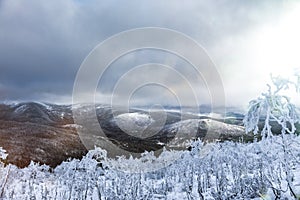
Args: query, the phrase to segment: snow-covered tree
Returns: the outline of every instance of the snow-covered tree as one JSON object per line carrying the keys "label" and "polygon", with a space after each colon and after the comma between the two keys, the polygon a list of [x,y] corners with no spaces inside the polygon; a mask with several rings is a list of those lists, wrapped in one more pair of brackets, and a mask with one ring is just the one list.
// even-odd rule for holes
{"label": "snow-covered tree", "polygon": [[[254,131],[254,134],[260,134],[263,138],[271,137],[273,136],[271,122],[277,122],[281,126],[282,130],[282,134],[290,133],[291,134],[295,133],[296,129],[296,125],[299,121],[299,112],[296,106],[291,102],[290,98],[283,94],[280,93],[288,89],[292,86],[295,86],[298,91],[299,86],[295,83],[283,78],[279,77],[271,77],[273,87],[269,84],[267,85],[269,90],[256,99],[250,101],[248,110],[243,121],[247,132]],[[259,130],[258,125],[260,120],[264,120],[264,125],[262,130]]]}
{"label": "snow-covered tree", "polygon": [[[291,102],[290,98],[281,93],[285,90],[291,89],[291,87],[295,87],[296,91],[299,92],[300,80],[300,76],[296,74],[297,81],[292,81],[284,78],[271,76],[272,86],[268,84],[268,90],[266,93],[262,93],[261,97],[251,101],[249,104],[249,109],[245,116],[244,121],[243,121],[247,132],[254,131],[254,134],[260,134],[264,142],[265,146],[268,146],[270,142],[274,142],[271,123],[274,122],[281,126],[281,140],[275,142],[280,142],[283,155],[281,158],[280,163],[281,168],[279,170],[283,169],[287,185],[287,189],[283,189],[282,186],[281,179],[271,178],[268,179],[271,184],[278,182],[277,187],[273,185],[271,186],[276,197],[280,198],[282,192],[289,190],[293,197],[297,198],[293,184],[294,174],[292,173],[294,165],[293,161],[300,161],[300,160],[293,148],[290,147],[294,145],[299,146],[294,135],[296,132],[296,124],[299,123],[300,119],[299,111],[295,105]],[[259,130],[258,125],[261,119],[264,123],[262,130]],[[265,154],[272,154],[275,149],[266,149]],[[271,173],[277,170],[273,168]]]}

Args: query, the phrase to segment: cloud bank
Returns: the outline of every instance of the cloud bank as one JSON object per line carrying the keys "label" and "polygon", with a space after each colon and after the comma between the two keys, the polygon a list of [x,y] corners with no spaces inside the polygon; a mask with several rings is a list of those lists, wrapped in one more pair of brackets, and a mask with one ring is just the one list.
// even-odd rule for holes
{"label": "cloud bank", "polygon": [[[286,64],[292,67],[300,67],[299,63],[293,56],[299,45],[296,35],[292,35],[288,45],[284,42],[278,43],[292,32],[298,31],[296,22],[300,20],[299,15],[295,14],[299,6],[295,1],[231,1],[227,0],[215,1],[190,1],[183,3],[179,1],[127,1],[129,2],[90,0],[86,1],[70,0],[60,1],[15,0],[17,1],[1,0],[0,8],[0,101],[25,101],[30,100],[45,101],[57,103],[70,103],[73,85],[76,75],[81,63],[91,50],[99,43],[112,35],[129,29],[143,27],[161,27],[173,29],[188,35],[194,39],[205,48],[220,72],[224,85],[228,105],[244,105],[252,98],[256,97],[267,82],[268,74],[273,71],[281,73],[279,64]],[[100,98],[107,95],[111,92],[112,86],[121,73],[117,65],[141,64],[145,62],[155,61],[170,65],[184,65],[185,63],[171,55],[149,52],[145,51],[132,54],[115,63],[116,67],[112,68],[99,86]],[[136,96],[147,97],[136,101],[148,103],[149,97],[141,92]],[[173,80],[174,87],[181,87],[181,83]],[[156,72],[149,70],[148,75],[154,77]],[[269,52],[271,44],[271,49],[278,48],[277,52]],[[286,56],[279,61],[275,60],[281,55]],[[276,47],[272,47],[272,43],[277,43]],[[287,28],[288,32],[280,31]],[[172,78],[168,77],[171,83]],[[165,95],[161,95],[166,100]]]}

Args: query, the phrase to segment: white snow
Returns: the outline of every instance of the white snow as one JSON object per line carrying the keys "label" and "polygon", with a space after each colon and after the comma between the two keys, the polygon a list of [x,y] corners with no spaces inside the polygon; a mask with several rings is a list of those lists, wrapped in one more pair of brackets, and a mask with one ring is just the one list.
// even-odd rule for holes
{"label": "white snow", "polygon": [[133,136],[141,138],[146,137],[148,136],[144,135],[143,136],[143,131],[154,122],[154,121],[150,115],[142,113],[134,112],[136,113],[126,113],[115,116],[113,119],[120,128],[128,134],[132,135]]}
{"label": "white snow", "polygon": [[77,124],[66,124],[61,127],[68,128],[82,128],[82,126]]}
{"label": "white snow", "polygon": [[47,110],[51,111],[53,109],[51,105],[41,102],[33,102],[39,104],[46,108]]}
{"label": "white snow", "polygon": [[28,109],[28,106],[26,105],[21,105],[23,106],[19,106],[17,109],[16,108],[14,112],[17,113],[22,113],[27,110],[25,109]]}
{"label": "white snow", "polygon": [[142,113],[138,113],[134,112],[136,113],[126,113],[118,115],[114,118],[118,123],[129,123],[133,122],[139,125],[140,126],[147,126],[153,122],[153,120],[150,115]]}

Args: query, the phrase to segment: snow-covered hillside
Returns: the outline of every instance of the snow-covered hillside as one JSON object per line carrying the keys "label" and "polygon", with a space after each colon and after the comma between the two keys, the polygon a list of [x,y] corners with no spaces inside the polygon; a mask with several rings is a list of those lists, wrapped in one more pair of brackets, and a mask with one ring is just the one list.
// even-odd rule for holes
{"label": "snow-covered hillside", "polygon": [[149,126],[154,122],[150,115],[142,113],[135,112],[133,113],[126,113],[115,116],[112,120],[115,121],[118,126],[119,127],[125,132],[128,134],[133,135],[131,136],[141,137],[142,135],[141,133]]}

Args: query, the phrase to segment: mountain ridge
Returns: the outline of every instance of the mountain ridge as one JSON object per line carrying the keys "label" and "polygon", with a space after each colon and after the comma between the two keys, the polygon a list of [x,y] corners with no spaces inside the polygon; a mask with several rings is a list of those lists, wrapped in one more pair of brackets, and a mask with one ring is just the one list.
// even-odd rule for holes
{"label": "mountain ridge", "polygon": [[[80,127],[80,124],[75,124],[74,122],[72,109],[80,109],[84,113],[88,113],[86,120],[90,120],[91,106],[95,106],[98,121],[102,128],[108,140],[126,151],[140,153],[147,151],[156,150],[161,148],[166,144],[173,141],[178,141],[172,144],[180,147],[181,143],[188,139],[207,138],[205,134],[209,133],[206,126],[215,126],[216,122],[224,125],[221,129],[227,129],[223,119],[214,119],[211,117],[200,114],[187,113],[185,114],[178,112],[166,111],[166,119],[160,118],[159,117],[149,121],[147,115],[160,114],[159,112],[151,112],[141,109],[130,109],[128,114],[121,110],[114,110],[108,105],[103,105],[99,104],[95,105],[87,104],[83,105],[77,104],[72,108],[72,105],[60,105],[36,102],[22,102],[15,104],[0,104],[0,146],[7,150],[9,155],[6,162],[15,164],[20,167],[25,167],[32,161],[49,165],[53,168],[70,157],[73,158],[81,158],[87,151],[81,140],[76,127]],[[155,129],[157,133],[146,138],[139,138],[129,135],[119,127],[115,120],[119,117],[121,120],[125,120],[122,124],[129,125],[126,121],[128,116],[130,121],[138,126],[143,125],[149,125],[142,133],[150,132]],[[233,129],[238,131],[238,134],[229,137],[230,139],[238,140],[245,135],[242,126],[229,124],[241,123],[240,119],[234,121],[234,114],[231,114],[231,120],[226,123]],[[181,123],[182,128],[174,128],[176,123],[182,122],[182,114],[186,120],[194,120],[193,125],[189,127],[187,123]],[[189,128],[197,133],[193,136],[182,134],[189,132]],[[211,140],[217,139],[226,140],[227,135],[223,136],[212,137]],[[96,125],[88,131],[92,134],[97,133]],[[157,131],[157,124],[164,122],[164,126]],[[202,123],[202,128],[196,130],[195,128],[197,123]],[[181,137],[174,139],[177,135]],[[148,122],[141,122],[142,119]],[[181,147],[186,149],[186,146]]]}

